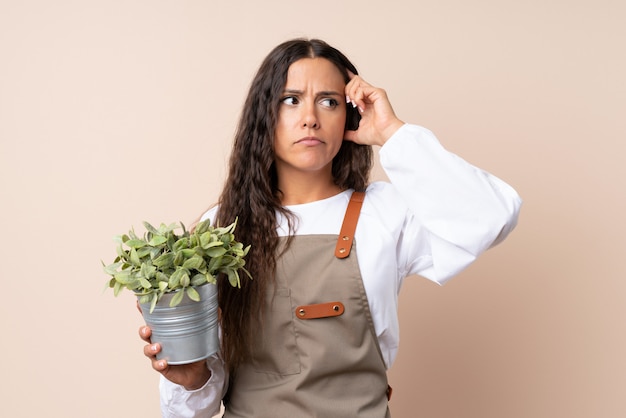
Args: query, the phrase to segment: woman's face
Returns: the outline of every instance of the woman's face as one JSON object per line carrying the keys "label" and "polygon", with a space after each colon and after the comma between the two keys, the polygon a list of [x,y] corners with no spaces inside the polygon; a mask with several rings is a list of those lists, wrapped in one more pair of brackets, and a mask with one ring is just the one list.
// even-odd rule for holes
{"label": "woman's face", "polygon": [[332,161],[339,150],[343,141],[346,115],[345,82],[341,73],[331,61],[323,58],[303,58],[290,65],[285,86],[281,100],[275,134],[275,148],[276,168],[279,177],[306,173],[331,175]]}

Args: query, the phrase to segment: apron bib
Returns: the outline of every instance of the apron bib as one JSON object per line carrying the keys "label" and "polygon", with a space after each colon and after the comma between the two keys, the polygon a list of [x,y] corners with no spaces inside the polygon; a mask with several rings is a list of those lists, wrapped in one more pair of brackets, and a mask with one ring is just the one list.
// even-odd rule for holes
{"label": "apron bib", "polygon": [[278,259],[275,284],[268,289],[263,325],[252,342],[252,360],[239,367],[231,378],[228,400],[224,417],[287,418],[313,417],[328,418],[351,417],[389,418],[386,370],[375,333],[368,302],[352,242],[363,193],[354,193],[353,198],[361,198],[356,204],[351,200],[339,239],[337,235],[311,235],[294,237],[288,251]]}

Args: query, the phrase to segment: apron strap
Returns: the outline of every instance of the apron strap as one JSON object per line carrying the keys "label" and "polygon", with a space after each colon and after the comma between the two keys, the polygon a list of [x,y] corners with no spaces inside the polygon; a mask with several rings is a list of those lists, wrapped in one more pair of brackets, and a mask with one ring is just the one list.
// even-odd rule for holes
{"label": "apron strap", "polygon": [[350,199],[345,215],[335,250],[335,256],[340,259],[348,257],[350,253],[358,220],[363,202],[365,197],[365,192],[360,192],[354,191]]}

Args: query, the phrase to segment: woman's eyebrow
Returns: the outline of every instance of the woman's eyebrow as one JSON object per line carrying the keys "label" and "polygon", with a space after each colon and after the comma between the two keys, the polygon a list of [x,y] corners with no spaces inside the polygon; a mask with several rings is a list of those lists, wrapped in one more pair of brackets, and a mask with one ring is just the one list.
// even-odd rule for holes
{"label": "woman's eyebrow", "polygon": [[316,94],[319,96],[343,96],[343,94],[335,91],[321,91]]}
{"label": "woman's eyebrow", "polygon": [[[336,91],[328,91],[324,90],[316,93],[316,96],[343,96],[343,94]],[[285,89],[283,93],[284,94],[295,94],[302,95],[304,92],[302,90],[292,89]]]}

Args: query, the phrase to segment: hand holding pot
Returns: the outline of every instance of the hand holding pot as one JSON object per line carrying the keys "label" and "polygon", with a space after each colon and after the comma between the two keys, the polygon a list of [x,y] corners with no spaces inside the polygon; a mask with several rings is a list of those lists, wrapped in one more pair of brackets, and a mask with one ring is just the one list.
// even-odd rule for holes
{"label": "hand holding pot", "polygon": [[152,344],[150,340],[152,332],[148,326],[142,326],[139,331],[140,337],[149,344],[144,346],[144,355],[150,359],[152,364],[153,369],[159,372],[167,379],[172,382],[183,386],[188,390],[195,390],[203,387],[212,375],[206,364],[206,360],[201,360],[193,363],[177,365],[168,365],[167,360],[158,360],[156,356],[161,350],[160,344],[156,343]]}

